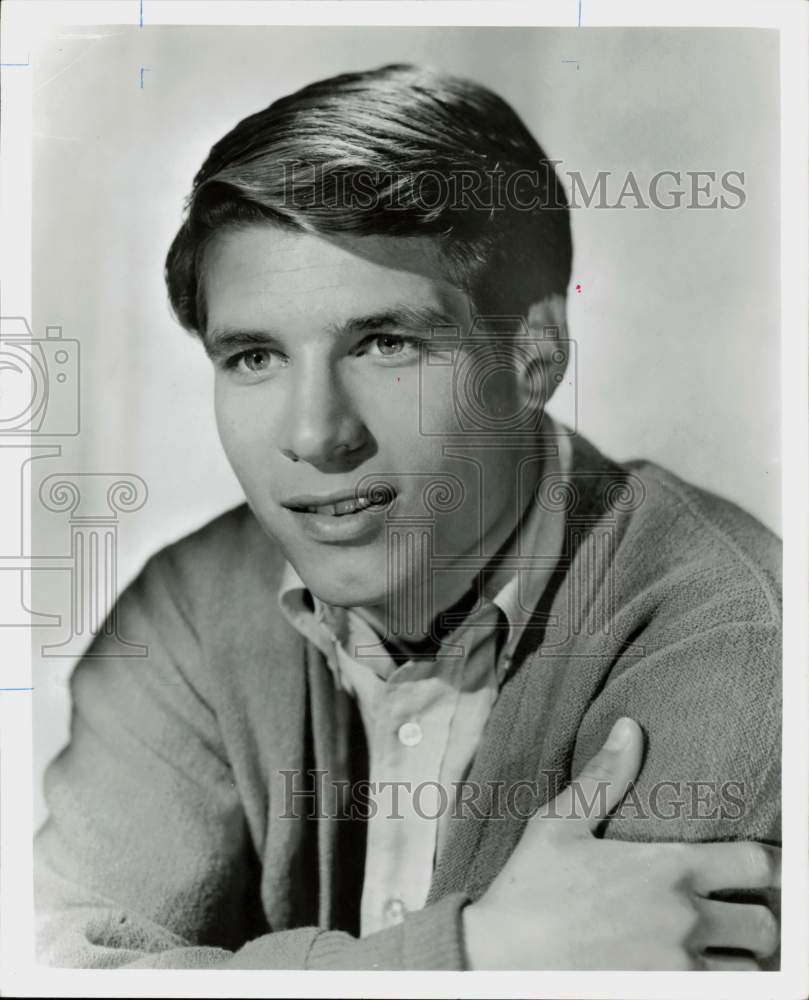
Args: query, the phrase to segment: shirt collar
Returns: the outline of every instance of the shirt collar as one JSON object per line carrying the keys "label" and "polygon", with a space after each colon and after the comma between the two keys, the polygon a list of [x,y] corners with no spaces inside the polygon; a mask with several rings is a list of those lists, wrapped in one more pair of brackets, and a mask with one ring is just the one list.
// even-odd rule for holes
{"label": "shirt collar", "polygon": [[[484,592],[505,614],[510,629],[503,649],[507,658],[511,656],[546,587],[562,553],[565,534],[565,512],[560,509],[549,510],[541,506],[534,496],[504,560],[485,585]],[[558,452],[546,458],[542,472],[542,480],[552,477],[557,481],[564,481],[569,474],[572,452],[570,440],[567,436],[557,435]]]}

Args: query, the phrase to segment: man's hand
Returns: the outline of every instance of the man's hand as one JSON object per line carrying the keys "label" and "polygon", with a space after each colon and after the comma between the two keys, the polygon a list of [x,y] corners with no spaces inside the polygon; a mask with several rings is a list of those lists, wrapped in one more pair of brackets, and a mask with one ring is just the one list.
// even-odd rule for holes
{"label": "man's hand", "polygon": [[[597,839],[593,832],[620,801],[640,769],[643,735],[635,721],[624,718],[616,723],[606,743],[578,776],[579,796],[569,787],[531,818],[513,855],[481,899],[462,910],[468,963],[471,969],[618,969],[675,970],[708,969],[757,970],[756,959],[772,955],[778,948],[779,926],[769,909],[763,905],[722,902],[705,898],[715,890],[762,889],[780,886],[780,850],[755,843],[634,843]],[[743,949],[749,956],[725,957],[705,954],[706,948]],[[599,804],[591,816],[583,816],[583,802]]]}

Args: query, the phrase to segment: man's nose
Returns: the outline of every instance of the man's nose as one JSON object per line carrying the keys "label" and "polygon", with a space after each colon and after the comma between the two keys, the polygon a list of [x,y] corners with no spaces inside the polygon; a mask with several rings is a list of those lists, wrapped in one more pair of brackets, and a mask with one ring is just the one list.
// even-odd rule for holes
{"label": "man's nose", "polygon": [[347,391],[341,383],[337,372],[331,366],[319,365],[303,373],[294,386],[287,410],[284,433],[279,444],[281,452],[292,461],[303,461],[320,468],[343,465],[364,455],[370,442],[370,434]]}

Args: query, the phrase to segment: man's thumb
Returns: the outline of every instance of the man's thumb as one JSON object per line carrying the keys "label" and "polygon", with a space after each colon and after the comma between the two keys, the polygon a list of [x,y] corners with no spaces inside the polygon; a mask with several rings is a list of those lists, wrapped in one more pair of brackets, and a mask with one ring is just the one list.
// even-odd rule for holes
{"label": "man's thumb", "polygon": [[643,752],[643,733],[639,725],[632,718],[622,717],[614,724],[605,743],[596,755],[587,762],[581,771],[559,795],[540,809],[535,817],[542,825],[551,824],[559,828],[553,831],[568,836],[590,835],[623,798],[639,771]]}

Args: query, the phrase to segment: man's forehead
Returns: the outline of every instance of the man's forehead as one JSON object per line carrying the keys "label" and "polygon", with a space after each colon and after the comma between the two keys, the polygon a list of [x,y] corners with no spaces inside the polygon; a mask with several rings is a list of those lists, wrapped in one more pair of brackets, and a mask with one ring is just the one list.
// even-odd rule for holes
{"label": "man's forehead", "polygon": [[451,320],[467,320],[471,310],[467,294],[447,280],[433,240],[423,238],[387,237],[327,237],[307,233],[286,231],[270,224],[226,231],[215,238],[207,249],[201,278],[207,306],[209,329],[233,322],[237,315],[252,311],[293,312],[304,310],[310,315],[323,308],[333,316],[339,312],[345,322],[368,315],[409,306]]}
{"label": "man's forehead", "polygon": [[[436,239],[428,237],[415,237],[333,234],[318,234],[284,229],[271,224],[226,228],[213,237],[205,251],[206,269],[213,281],[217,281],[217,273],[237,271],[240,277],[250,279],[256,276],[286,278],[304,271],[334,271],[346,274],[370,270],[400,272],[439,282],[447,282],[446,268]],[[255,266],[244,268],[248,260]]]}

